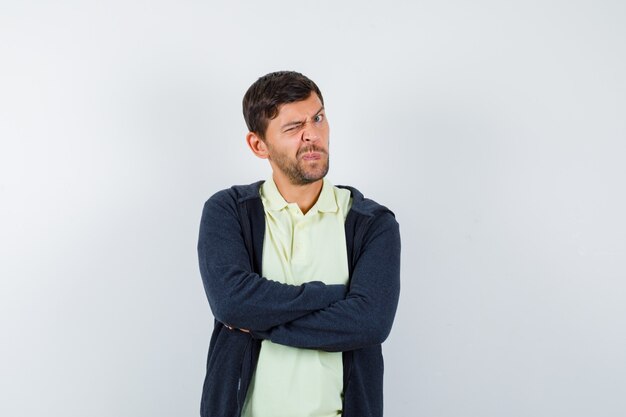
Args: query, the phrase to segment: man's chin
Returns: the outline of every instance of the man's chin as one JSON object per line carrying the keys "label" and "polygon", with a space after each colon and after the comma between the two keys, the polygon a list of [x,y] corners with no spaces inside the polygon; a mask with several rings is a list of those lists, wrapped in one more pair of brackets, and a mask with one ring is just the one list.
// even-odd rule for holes
{"label": "man's chin", "polygon": [[325,167],[320,167],[319,169],[313,170],[308,170],[308,171],[304,177],[305,178],[310,182],[315,182],[322,179],[327,175],[328,171],[328,166],[323,166]]}
{"label": "man's chin", "polygon": [[297,178],[292,178],[292,182],[295,185],[306,185],[314,183],[323,179],[327,175],[327,170],[321,172],[315,173],[309,172],[305,174],[307,175],[302,175]]}

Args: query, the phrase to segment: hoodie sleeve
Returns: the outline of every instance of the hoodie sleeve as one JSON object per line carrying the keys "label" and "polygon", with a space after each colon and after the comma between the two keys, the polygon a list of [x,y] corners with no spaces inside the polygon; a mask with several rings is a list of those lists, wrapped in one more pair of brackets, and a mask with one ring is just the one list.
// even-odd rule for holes
{"label": "hoodie sleeve", "polygon": [[202,215],[198,245],[199,266],[205,291],[214,317],[219,321],[232,327],[254,331],[262,331],[291,321],[317,310],[324,308],[345,297],[346,287],[342,285],[329,285],[316,281],[297,286],[279,283],[265,278],[253,271],[238,217],[235,197],[230,190],[224,190],[211,197],[205,204]]}
{"label": "hoodie sleeve", "polygon": [[275,343],[294,347],[316,349],[330,351],[348,351],[382,343],[389,335],[397,307],[400,288],[400,241],[399,226],[391,212],[386,212],[373,220],[364,237],[364,243],[352,273],[349,290],[346,297],[321,310],[315,311],[290,322],[273,328],[266,332],[254,333],[254,337],[269,339]]}

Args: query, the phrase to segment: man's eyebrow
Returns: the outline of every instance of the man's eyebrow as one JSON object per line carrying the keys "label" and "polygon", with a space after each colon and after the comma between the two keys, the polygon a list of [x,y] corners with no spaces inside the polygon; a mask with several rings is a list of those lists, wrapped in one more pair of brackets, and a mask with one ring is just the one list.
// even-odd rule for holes
{"label": "man's eyebrow", "polygon": [[305,123],[305,121],[291,121],[281,126],[281,130],[289,127],[301,125]]}
{"label": "man's eyebrow", "polygon": [[[289,127],[301,125],[305,123],[307,121],[305,120],[303,121],[292,121],[285,124],[281,126],[281,130]],[[323,106],[315,113],[314,113],[313,117],[317,116],[317,115],[323,111],[324,111],[324,106]]]}

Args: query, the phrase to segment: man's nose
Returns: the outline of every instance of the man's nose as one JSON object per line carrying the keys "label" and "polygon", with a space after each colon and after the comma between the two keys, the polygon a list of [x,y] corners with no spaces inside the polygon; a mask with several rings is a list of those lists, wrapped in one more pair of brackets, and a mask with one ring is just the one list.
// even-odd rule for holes
{"label": "man's nose", "polygon": [[319,127],[317,127],[312,123],[307,123],[304,128],[303,131],[302,136],[302,140],[306,142],[311,142],[319,140],[321,136]]}

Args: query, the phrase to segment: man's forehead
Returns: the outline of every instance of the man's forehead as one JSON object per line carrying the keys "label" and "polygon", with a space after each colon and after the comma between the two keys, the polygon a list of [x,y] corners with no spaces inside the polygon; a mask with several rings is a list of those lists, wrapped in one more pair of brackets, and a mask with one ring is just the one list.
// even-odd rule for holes
{"label": "man's forehead", "polygon": [[312,116],[319,112],[323,106],[317,94],[312,93],[307,99],[295,102],[282,104],[279,108],[277,118],[283,119],[288,118],[299,118],[308,116]]}

